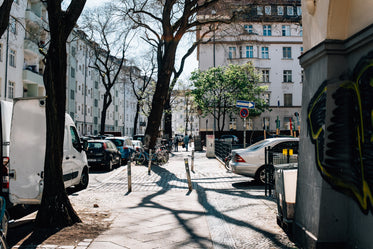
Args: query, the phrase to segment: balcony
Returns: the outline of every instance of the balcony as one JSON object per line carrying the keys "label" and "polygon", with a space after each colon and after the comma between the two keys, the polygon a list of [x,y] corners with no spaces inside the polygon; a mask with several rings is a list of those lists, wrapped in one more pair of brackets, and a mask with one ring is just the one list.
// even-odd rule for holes
{"label": "balcony", "polygon": [[38,45],[34,42],[30,40],[26,39],[24,41],[24,49],[26,53],[30,53],[34,55],[34,56],[38,56],[39,54],[39,50]]}
{"label": "balcony", "polygon": [[44,22],[41,17],[40,17],[33,12],[33,11],[28,9],[27,11],[26,9],[25,17],[26,21],[27,21],[31,22],[40,27],[42,27]]}
{"label": "balcony", "polygon": [[23,82],[29,84],[35,84],[39,86],[43,86],[44,88],[43,77],[43,76],[37,73],[30,70],[24,69],[23,72]]}

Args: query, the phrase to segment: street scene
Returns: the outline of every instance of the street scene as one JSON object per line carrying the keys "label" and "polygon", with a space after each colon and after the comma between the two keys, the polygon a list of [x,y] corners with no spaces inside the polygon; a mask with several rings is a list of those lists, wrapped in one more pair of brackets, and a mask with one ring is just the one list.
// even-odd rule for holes
{"label": "street scene", "polygon": [[53,238],[35,247],[12,240],[12,234],[22,230],[21,225],[10,229],[9,241],[14,248],[126,248],[296,248],[281,228],[276,223],[277,205],[274,196],[265,196],[264,186],[256,182],[251,178],[239,176],[227,171],[222,163],[215,159],[206,157],[205,152],[195,152],[193,171],[190,172],[193,190],[189,191],[184,158],[188,159],[190,169],[192,164],[191,149],[188,153],[180,145],[179,152],[171,153],[169,162],[161,166],[153,165],[149,175],[147,165],[135,165],[131,166],[132,178],[132,192],[128,192],[128,169],[126,165],[109,172],[90,172],[90,183],[86,190],[76,192],[70,195],[70,199],[76,211],[81,215],[91,212],[97,216],[105,215],[102,221],[107,223],[107,227],[95,238],[85,237],[78,237],[81,241],[73,241],[68,244],[69,238],[59,244],[53,244]]}
{"label": "street scene", "polygon": [[148,0],[0,0],[0,152],[3,162],[0,167],[0,248],[52,249],[181,248],[309,248],[373,249],[371,233],[373,225],[373,26],[373,2],[365,0]]}

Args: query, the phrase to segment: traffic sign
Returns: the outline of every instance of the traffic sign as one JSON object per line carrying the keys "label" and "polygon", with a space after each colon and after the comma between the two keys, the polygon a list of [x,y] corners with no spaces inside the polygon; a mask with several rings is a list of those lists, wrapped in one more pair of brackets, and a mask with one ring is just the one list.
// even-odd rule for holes
{"label": "traffic sign", "polygon": [[249,110],[246,108],[242,108],[240,111],[240,115],[243,119],[244,118],[248,117],[249,113]]}
{"label": "traffic sign", "polygon": [[248,108],[251,109],[255,108],[255,103],[251,101],[249,101],[237,100],[236,105],[236,107]]}

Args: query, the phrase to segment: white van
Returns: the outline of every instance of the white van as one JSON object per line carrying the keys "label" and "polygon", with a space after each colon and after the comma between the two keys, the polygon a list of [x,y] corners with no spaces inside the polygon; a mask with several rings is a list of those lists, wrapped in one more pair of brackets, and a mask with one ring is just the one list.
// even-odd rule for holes
{"label": "white van", "polygon": [[[11,124],[10,140],[9,187],[9,200],[13,205],[20,204],[40,204],[43,190],[44,176],[44,164],[46,145],[46,127],[45,104],[45,98],[39,97],[27,98],[14,99],[13,108],[13,114]],[[87,158],[73,121],[67,113],[65,119],[65,123],[63,161],[62,165],[65,187],[75,186],[81,189],[87,188],[89,179]]]}

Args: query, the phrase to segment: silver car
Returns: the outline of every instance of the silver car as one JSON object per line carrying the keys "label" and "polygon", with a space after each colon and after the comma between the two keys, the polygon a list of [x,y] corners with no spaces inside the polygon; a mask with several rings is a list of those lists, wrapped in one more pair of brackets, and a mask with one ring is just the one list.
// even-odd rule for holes
{"label": "silver car", "polygon": [[232,172],[241,175],[252,177],[260,183],[265,183],[265,148],[270,146],[275,155],[274,157],[278,157],[282,156],[283,149],[293,149],[292,163],[297,158],[298,150],[299,138],[285,137],[287,138],[272,138],[260,141],[244,149],[240,149],[232,150],[232,160],[230,161],[230,165]]}

